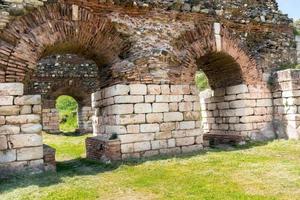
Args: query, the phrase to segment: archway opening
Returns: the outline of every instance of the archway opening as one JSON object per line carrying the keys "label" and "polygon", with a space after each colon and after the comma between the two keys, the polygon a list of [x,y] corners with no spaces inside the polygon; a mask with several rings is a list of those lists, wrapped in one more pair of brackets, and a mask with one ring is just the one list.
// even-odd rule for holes
{"label": "archway opening", "polygon": [[59,96],[56,100],[56,106],[55,106],[58,112],[59,118],[59,130],[64,133],[69,132],[69,133],[74,132],[79,128],[78,119],[78,104],[76,100],[73,97],[65,95],[61,95],[63,96]]}

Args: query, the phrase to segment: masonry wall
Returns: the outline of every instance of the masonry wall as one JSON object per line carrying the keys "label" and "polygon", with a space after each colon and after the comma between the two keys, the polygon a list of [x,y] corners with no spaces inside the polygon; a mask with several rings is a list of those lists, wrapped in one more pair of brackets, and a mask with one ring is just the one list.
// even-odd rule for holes
{"label": "masonry wall", "polygon": [[60,132],[59,127],[59,114],[56,108],[47,108],[42,110],[42,118],[43,130],[50,133],[58,133]]}
{"label": "masonry wall", "polygon": [[0,175],[4,176],[17,171],[28,169],[36,171],[39,171],[43,170],[43,145],[41,131],[42,131],[41,118],[41,95],[24,95],[23,90],[24,86],[20,83],[1,83],[0,86]]}
{"label": "masonry wall", "polygon": [[297,63],[300,64],[300,37],[298,34],[296,37],[296,42],[297,48],[296,46],[297,50]]}
{"label": "masonry wall", "polygon": [[202,131],[200,127],[200,107],[198,94],[195,86],[189,85],[174,85],[133,84],[129,85],[115,85],[93,94],[93,105],[96,110],[96,116],[94,119],[94,135],[99,135],[109,137],[116,133],[121,142],[121,151],[123,160],[130,157],[138,158],[162,154],[175,154],[188,152],[202,149]]}

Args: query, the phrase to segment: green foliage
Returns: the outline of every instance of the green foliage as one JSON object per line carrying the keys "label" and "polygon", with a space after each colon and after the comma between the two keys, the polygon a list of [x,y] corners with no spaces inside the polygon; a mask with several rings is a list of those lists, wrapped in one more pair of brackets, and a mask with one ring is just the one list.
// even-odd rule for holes
{"label": "green foliage", "polygon": [[198,71],[195,78],[196,85],[199,90],[202,91],[206,89],[210,88],[209,85],[208,79],[207,78],[203,71]]}
{"label": "green foliage", "polygon": [[68,96],[62,95],[64,96],[60,96],[56,101],[56,107],[59,113],[60,121],[60,130],[64,132],[73,132],[78,128],[78,124],[77,113],[78,105],[75,99],[69,96]]}

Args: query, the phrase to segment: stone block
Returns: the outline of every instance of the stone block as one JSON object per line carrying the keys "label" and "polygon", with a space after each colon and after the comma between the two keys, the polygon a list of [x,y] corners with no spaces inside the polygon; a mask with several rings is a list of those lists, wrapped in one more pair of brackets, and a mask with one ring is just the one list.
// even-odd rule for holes
{"label": "stone block", "polygon": [[17,124],[21,124],[36,123],[40,123],[41,119],[40,115],[32,114],[30,115],[25,115],[11,116],[7,116],[6,119],[6,123],[9,124],[13,124],[11,125]]}
{"label": "stone block", "polygon": [[0,135],[0,150],[6,150],[8,148],[7,143],[7,137],[2,135]]}
{"label": "stone block", "polygon": [[0,163],[6,163],[16,161],[16,150],[14,149],[8,149],[10,150],[6,150],[0,151]]}
{"label": "stone block", "polygon": [[96,91],[98,92],[92,93],[91,97],[92,101],[98,101],[102,99],[102,92],[100,91]]}
{"label": "stone block", "polygon": [[170,94],[170,85],[161,85],[161,92],[163,95],[167,95]]}
{"label": "stone block", "polygon": [[272,99],[258,99],[257,102],[256,106],[259,107],[271,107],[273,104]]}
{"label": "stone block", "polygon": [[13,96],[0,96],[0,106],[4,106],[13,105]]}
{"label": "stone block", "polygon": [[105,133],[108,134],[119,134],[117,135],[122,134],[126,134],[127,132],[126,127],[124,126],[119,126],[115,125],[114,127],[114,125],[110,126],[111,125],[106,125],[105,128]]}
{"label": "stone block", "polygon": [[176,140],[173,138],[169,139],[168,140],[168,148],[171,148],[176,147]]}
{"label": "stone block", "polygon": [[168,122],[170,123],[164,123],[160,124],[160,130],[164,132],[166,131],[170,131],[175,130],[176,126],[176,123],[172,122]]}
{"label": "stone block", "polygon": [[171,112],[167,113],[164,113],[164,121],[166,122],[170,122],[183,121],[183,113],[179,112]]}
{"label": "stone block", "polygon": [[22,125],[21,126],[21,132],[27,134],[36,134],[41,133],[42,129],[42,125],[40,124],[24,124]]}
{"label": "stone block", "polygon": [[254,113],[254,109],[252,108],[242,108],[240,109],[236,109],[235,113],[236,111],[236,116],[247,116],[255,114]]}
{"label": "stone block", "polygon": [[180,129],[186,130],[187,129],[194,129],[195,127],[195,121],[182,121],[184,122],[180,122]]}
{"label": "stone block", "polygon": [[133,95],[146,95],[147,93],[147,86],[144,84],[130,84],[130,94]]}
{"label": "stone block", "polygon": [[134,110],[133,108],[133,104],[120,104],[118,105],[114,105],[110,106],[106,109],[108,109],[108,114],[114,114],[118,115],[125,114],[132,114]]}
{"label": "stone block", "polygon": [[21,107],[20,112],[21,115],[27,114],[31,114],[32,112],[32,106],[30,105],[25,105]]}
{"label": "stone block", "polygon": [[152,107],[150,103],[142,103],[140,104],[135,104],[134,108],[134,112],[137,114],[148,113],[152,113]]}
{"label": "stone block", "polygon": [[255,107],[256,105],[256,101],[254,100],[236,100],[238,101],[234,101],[230,102],[230,108],[240,108],[251,107]]}
{"label": "stone block", "polygon": [[195,145],[187,146],[183,146],[182,149],[182,153],[189,153],[198,151],[203,150],[203,145],[201,144],[197,144]]}
{"label": "stone block", "polygon": [[145,141],[147,142],[142,142],[134,143],[134,152],[138,152],[143,151],[151,150],[151,146],[150,141]]}
{"label": "stone block", "polygon": [[169,131],[159,132],[155,133],[155,139],[158,140],[164,139],[168,139],[172,137],[172,133],[171,130]]}
{"label": "stone block", "polygon": [[121,144],[137,142],[145,141],[149,141],[154,140],[154,133],[140,133],[138,134],[129,134],[121,135],[119,136],[121,141]]}
{"label": "stone block", "polygon": [[134,133],[139,133],[140,131],[140,125],[128,125],[127,128],[127,133],[131,134]]}
{"label": "stone block", "polygon": [[20,132],[20,128],[19,126],[7,125],[3,125],[5,126],[0,126],[0,135],[4,135],[19,134]]}
{"label": "stone block", "polygon": [[184,94],[189,94],[191,93],[189,85],[171,85],[171,94],[179,95]]}
{"label": "stone block", "polygon": [[136,96],[129,95],[125,96],[118,96],[114,97],[114,101],[116,104],[121,103],[121,104],[126,103],[140,103],[144,102],[144,96]]}
{"label": "stone block", "polygon": [[156,95],[156,102],[161,103],[165,102],[166,103],[170,102],[170,95]]}
{"label": "stone block", "polygon": [[213,91],[213,96],[220,97],[225,96],[226,91],[225,88],[218,88]]}
{"label": "stone block", "polygon": [[148,85],[148,94],[154,95],[158,95],[161,94],[161,86],[159,85]]}
{"label": "stone block", "polygon": [[123,85],[117,84],[119,85],[115,85],[104,89],[104,98],[107,98],[122,95],[120,96],[127,95],[128,95],[130,90],[128,85]]}
{"label": "stone block", "polygon": [[145,98],[145,102],[147,103],[151,103],[155,102],[155,95],[146,95]]}
{"label": "stone block", "polygon": [[159,132],[160,128],[159,129],[159,124],[141,124],[140,126],[140,130],[142,133]]}
{"label": "stone block", "polygon": [[41,104],[41,95],[26,95],[24,96],[16,97],[14,101],[15,104],[18,105],[37,105]]}
{"label": "stone block", "polygon": [[168,102],[182,102],[184,100],[184,96],[182,95],[170,95],[169,99],[171,100]]}
{"label": "stone block", "polygon": [[25,86],[21,83],[0,83],[0,96],[11,95],[23,95],[24,87]]}
{"label": "stone block", "polygon": [[253,130],[253,126],[250,122],[250,124],[235,124],[234,127],[236,131],[249,131]]}
{"label": "stone block", "polygon": [[200,101],[199,96],[193,95],[184,95],[184,101],[189,102],[191,102]]}
{"label": "stone block", "polygon": [[0,116],[0,125],[4,125],[5,123],[5,117],[4,116]]}
{"label": "stone block", "polygon": [[7,116],[14,115],[18,115],[20,112],[20,107],[18,106],[0,106],[0,111],[1,115]]}
{"label": "stone block", "polygon": [[154,113],[158,113],[169,112],[169,104],[167,103],[153,103],[153,111]]}
{"label": "stone block", "polygon": [[195,144],[195,138],[193,137],[185,137],[183,138],[176,138],[176,146],[187,146]]}
{"label": "stone block", "polygon": [[176,155],[181,153],[181,148],[177,147],[175,148],[162,149],[158,150],[160,151],[160,154],[165,155]]}
{"label": "stone block", "polygon": [[19,134],[17,135],[10,135],[9,137],[9,141],[11,145],[12,148],[32,147],[33,146],[41,146],[43,144],[42,140],[42,136],[37,134]]}
{"label": "stone block", "polygon": [[147,123],[159,123],[163,122],[163,114],[161,113],[151,113],[146,115],[146,119]]}
{"label": "stone block", "polygon": [[183,103],[179,103],[179,111],[183,112],[186,111],[192,111],[193,109],[193,103],[191,102],[181,102]]}
{"label": "stone block", "polygon": [[169,111],[172,112],[177,112],[179,110],[179,106],[178,103],[170,103],[169,106]]}
{"label": "stone block", "polygon": [[134,148],[133,143],[129,143],[131,144],[122,144],[121,147],[121,152],[124,153],[133,153],[134,152]]}
{"label": "stone block", "polygon": [[241,84],[243,85],[239,85],[228,87],[226,89],[226,94],[229,95],[236,94],[245,93],[249,92],[247,85]]}
{"label": "stone block", "polygon": [[145,123],[146,121],[146,119],[145,114],[132,114],[130,115],[125,115],[117,116],[117,117],[116,121],[121,125],[138,124]]}
{"label": "stone block", "polygon": [[41,146],[37,147],[25,148],[22,148],[17,150],[17,159],[18,161],[29,160],[34,160],[43,158],[43,147]]}
{"label": "stone block", "polygon": [[190,112],[184,112],[184,120],[189,121],[195,121],[200,120],[200,116],[201,118],[200,113],[201,112],[196,112],[192,111]]}
{"label": "stone block", "polygon": [[227,102],[220,102],[222,103],[217,103],[217,108],[220,109],[229,109],[229,103]]}
{"label": "stone block", "polygon": [[168,148],[168,144],[167,140],[154,140],[156,141],[151,141],[151,146],[153,150],[162,149]]}

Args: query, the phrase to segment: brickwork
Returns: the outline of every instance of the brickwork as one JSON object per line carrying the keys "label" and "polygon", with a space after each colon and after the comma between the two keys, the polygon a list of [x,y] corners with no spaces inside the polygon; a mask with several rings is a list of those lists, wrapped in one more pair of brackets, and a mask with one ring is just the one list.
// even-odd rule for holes
{"label": "brickwork", "polygon": [[50,133],[58,133],[60,132],[59,127],[59,114],[57,110],[58,109],[53,108],[51,109],[43,109],[42,112],[42,118],[43,130]]}

